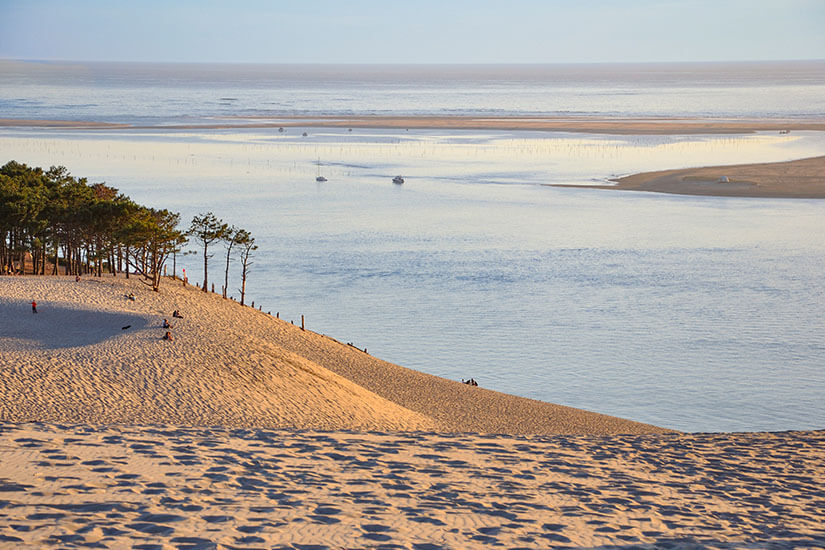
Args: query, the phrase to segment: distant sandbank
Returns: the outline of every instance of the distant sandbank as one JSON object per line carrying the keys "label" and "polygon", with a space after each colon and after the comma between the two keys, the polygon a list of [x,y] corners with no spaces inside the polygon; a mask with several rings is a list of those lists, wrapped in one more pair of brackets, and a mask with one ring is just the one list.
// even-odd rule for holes
{"label": "distant sandbank", "polygon": [[353,128],[418,129],[509,130],[526,130],[628,135],[641,134],[666,135],[699,134],[738,134],[765,131],[800,131],[804,130],[825,131],[825,119],[818,118],[786,120],[740,120],[673,118],[646,118],[616,119],[600,117],[574,116],[555,117],[549,116],[434,116],[427,115],[402,116],[351,116],[223,117],[202,124],[134,125],[115,122],[15,119],[0,119],[0,127],[25,127],[89,129],[220,129],[312,127]]}
{"label": "distant sandbank", "polygon": [[29,119],[0,119],[0,127],[21,127],[44,128],[79,129],[109,129],[130,128],[131,126],[126,124],[86,121],[53,120]]}
{"label": "distant sandbank", "polygon": [[820,199],[825,198],[825,156],[783,162],[702,167],[641,173],[616,179],[616,185],[551,185],[555,187],[569,187],[637,191],[689,195],[778,198],[803,198]]}

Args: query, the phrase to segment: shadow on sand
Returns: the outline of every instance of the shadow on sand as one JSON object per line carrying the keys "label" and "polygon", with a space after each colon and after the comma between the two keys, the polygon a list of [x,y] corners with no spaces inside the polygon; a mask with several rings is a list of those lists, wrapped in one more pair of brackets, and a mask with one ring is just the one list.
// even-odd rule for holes
{"label": "shadow on sand", "polygon": [[38,314],[32,313],[31,303],[23,300],[0,300],[0,337],[28,341],[43,349],[59,349],[96,344],[128,332],[139,330],[148,326],[149,320],[140,315],[127,313],[89,310],[44,302],[38,304]]}

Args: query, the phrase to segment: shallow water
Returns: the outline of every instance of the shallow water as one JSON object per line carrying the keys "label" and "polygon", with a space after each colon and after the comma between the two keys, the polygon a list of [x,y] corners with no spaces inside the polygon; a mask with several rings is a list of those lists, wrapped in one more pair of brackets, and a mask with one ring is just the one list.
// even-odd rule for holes
{"label": "shallow water", "polygon": [[[541,183],[588,183],[635,171],[709,164],[783,160],[821,154],[825,140],[821,134],[714,136],[596,136],[552,133],[346,130],[290,129],[284,134],[257,131],[149,132],[60,132],[6,129],[0,132],[2,157],[37,165],[66,164],[74,174],[108,182],[141,203],[182,211],[184,220],[205,209],[252,231],[260,244],[248,292],[257,305],[288,320],[306,316],[308,328],[366,348],[372,354],[409,367],[455,379],[473,376],[484,387],[690,431],[771,430],[822,428],[825,423],[825,278],[825,201],[689,197],[545,187]],[[200,277],[197,257],[179,258],[193,281]],[[220,251],[213,261],[212,280],[221,286]],[[400,187],[389,180],[398,173],[408,180]],[[322,185],[313,181],[318,170],[330,180]]]}

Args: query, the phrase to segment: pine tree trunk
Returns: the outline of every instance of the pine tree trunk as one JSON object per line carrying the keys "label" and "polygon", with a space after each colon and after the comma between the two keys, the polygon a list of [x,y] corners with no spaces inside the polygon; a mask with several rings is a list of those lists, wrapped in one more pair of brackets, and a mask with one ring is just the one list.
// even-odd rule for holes
{"label": "pine tree trunk", "polygon": [[231,241],[227,250],[226,266],[225,275],[225,283],[223,289],[223,298],[226,299],[228,290],[228,278],[230,263],[230,255],[232,248],[232,243]]}
{"label": "pine tree trunk", "polygon": [[204,279],[202,288],[203,292],[207,292],[207,285],[208,281],[207,270],[208,260],[207,253],[208,245],[204,245]]}

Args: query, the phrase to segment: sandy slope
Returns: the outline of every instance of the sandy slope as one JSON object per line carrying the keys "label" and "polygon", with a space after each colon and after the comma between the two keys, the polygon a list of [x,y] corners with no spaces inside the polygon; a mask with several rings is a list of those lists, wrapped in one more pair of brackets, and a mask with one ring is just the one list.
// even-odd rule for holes
{"label": "sandy slope", "polygon": [[[655,427],[579,410],[506,395],[423,374],[378,360],[359,350],[219,297],[170,281],[156,294],[133,278],[98,278],[2,277],[0,287],[0,420],[19,422],[38,421],[113,424],[165,424],[344,430],[423,430],[533,434],[564,433],[652,433],[665,431]],[[173,320],[175,341],[163,341],[162,318]],[[186,318],[175,321],[170,314],[178,308]],[[38,301],[39,314],[31,314],[30,300]],[[125,298],[134,291],[136,301]]]}
{"label": "sandy slope", "polygon": [[[317,549],[358,548],[450,549],[583,547],[594,548],[825,548],[825,431],[763,434],[676,434],[633,422],[513,397],[410,371],[256,311],[176,283],[156,295],[135,280],[5,277],[0,278],[0,547],[212,549],[249,548]],[[174,326],[175,342],[162,341],[160,322],[177,308],[186,316]],[[532,433],[577,432],[581,435],[494,435],[435,433],[472,430]],[[30,299],[37,299],[39,314],[31,314]]]}
{"label": "sandy slope", "polygon": [[[264,315],[191,289],[166,289],[158,295],[135,281],[87,278],[78,283],[70,278],[7,277],[0,280],[2,377],[0,383],[0,418],[7,420],[109,423],[168,423],[198,425],[297,427],[319,429],[433,429],[431,420],[395,405],[305,359],[267,342],[249,325],[265,323]],[[162,318],[174,321],[174,342],[163,341]],[[184,320],[174,320],[170,314],[175,308],[185,312]],[[28,302],[37,299],[39,314],[32,314]],[[127,292],[136,293],[136,302],[126,299]]]}

